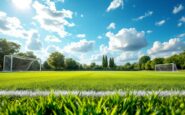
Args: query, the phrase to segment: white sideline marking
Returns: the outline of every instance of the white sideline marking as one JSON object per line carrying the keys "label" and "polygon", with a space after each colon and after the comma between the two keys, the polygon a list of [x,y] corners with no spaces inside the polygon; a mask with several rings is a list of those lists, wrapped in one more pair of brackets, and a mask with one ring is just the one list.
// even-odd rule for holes
{"label": "white sideline marking", "polygon": [[[141,96],[155,94],[159,95],[160,96],[169,96],[174,95],[185,96],[185,90],[179,91],[180,90],[175,91],[171,90],[167,91],[142,91],[144,90],[133,91],[127,92],[129,91],[70,91],[61,90],[57,91],[53,91],[51,92],[58,96],[59,95],[67,95],[72,94],[72,95],[89,96],[102,96],[118,94],[122,96],[126,95],[127,94],[131,94],[139,96]],[[12,96],[46,96],[52,93],[50,92],[52,91],[37,91],[23,90],[19,90],[15,91],[11,90],[0,90],[0,96],[9,96],[7,95]]]}

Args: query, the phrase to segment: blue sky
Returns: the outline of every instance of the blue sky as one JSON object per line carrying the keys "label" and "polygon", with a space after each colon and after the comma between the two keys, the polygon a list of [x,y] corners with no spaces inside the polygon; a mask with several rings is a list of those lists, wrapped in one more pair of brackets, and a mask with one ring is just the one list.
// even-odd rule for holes
{"label": "blue sky", "polygon": [[115,58],[117,64],[123,64],[127,62],[134,62],[144,55],[148,55],[152,58],[159,57],[166,57],[181,52],[185,49],[185,0],[90,0],[17,0],[1,0],[0,9],[0,37],[16,42],[22,45],[21,52],[32,51],[44,61],[51,52],[58,51],[62,53],[67,57],[73,58],[82,63],[86,63],[88,64],[92,62],[101,63],[101,58],[104,54]]}

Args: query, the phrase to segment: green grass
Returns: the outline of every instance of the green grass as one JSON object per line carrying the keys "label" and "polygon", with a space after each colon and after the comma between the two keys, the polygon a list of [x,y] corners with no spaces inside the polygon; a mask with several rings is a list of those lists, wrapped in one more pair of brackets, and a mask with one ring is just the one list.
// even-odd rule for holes
{"label": "green grass", "polygon": [[150,71],[126,72],[121,72],[105,71],[101,72],[93,71],[78,71],[74,72],[20,72],[4,73],[0,73],[0,90],[54,90],[108,90],[161,90],[185,90],[185,71],[175,72],[154,72]]}
{"label": "green grass", "polygon": [[6,97],[0,97],[0,114],[5,115],[17,115],[15,114],[22,115],[26,114],[33,115],[57,115],[55,114],[66,115],[120,115],[118,114],[127,115],[176,115],[174,114],[180,115],[184,115],[185,113],[185,98],[180,96],[174,96],[162,97],[155,95],[141,96],[127,95],[122,97],[118,95],[113,95],[101,97],[83,97],[71,95],[65,96],[61,96],[57,97],[53,95],[50,95],[46,97],[10,97],[4,96]]}

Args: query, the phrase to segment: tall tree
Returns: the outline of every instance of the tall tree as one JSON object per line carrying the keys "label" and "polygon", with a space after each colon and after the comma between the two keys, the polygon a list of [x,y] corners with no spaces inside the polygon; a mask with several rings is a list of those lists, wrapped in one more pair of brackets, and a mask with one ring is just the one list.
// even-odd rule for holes
{"label": "tall tree", "polygon": [[150,62],[150,57],[148,56],[142,56],[139,60],[140,69],[145,69],[145,65],[149,60]]}
{"label": "tall tree", "polygon": [[103,55],[102,60],[102,66],[103,68],[107,68],[108,66],[108,60],[106,55]]}
{"label": "tall tree", "polygon": [[109,66],[110,68],[114,68],[115,67],[114,58],[109,58]]}
{"label": "tall tree", "polygon": [[108,66],[108,59],[106,55],[105,56],[105,68],[109,67]]}
{"label": "tall tree", "polygon": [[104,54],[102,57],[102,67],[104,67]]}
{"label": "tall tree", "polygon": [[2,70],[3,66],[3,60],[5,55],[9,55],[19,52],[20,46],[19,44],[12,42],[8,41],[5,39],[0,39],[0,70]]}
{"label": "tall tree", "polygon": [[64,55],[59,52],[54,52],[51,54],[50,55],[47,61],[50,66],[57,70],[64,69]]}

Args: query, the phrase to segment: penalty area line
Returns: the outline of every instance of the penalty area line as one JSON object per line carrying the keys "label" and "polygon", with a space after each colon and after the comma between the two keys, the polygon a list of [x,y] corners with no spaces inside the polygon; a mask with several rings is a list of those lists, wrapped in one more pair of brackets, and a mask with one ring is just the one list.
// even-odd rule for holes
{"label": "penalty area line", "polygon": [[71,95],[69,94],[73,95],[86,96],[106,96],[110,95],[119,94],[120,96],[124,96],[130,94],[138,96],[144,96],[148,95],[157,94],[159,96],[170,96],[174,95],[185,96],[185,90],[174,90],[176,91],[171,90],[167,91],[169,90],[163,91],[146,91],[142,90],[134,91],[67,91],[63,90],[55,91],[38,91],[22,90],[0,90],[0,96],[47,96],[52,93],[57,96],[62,95]]}

